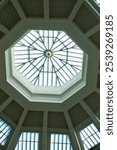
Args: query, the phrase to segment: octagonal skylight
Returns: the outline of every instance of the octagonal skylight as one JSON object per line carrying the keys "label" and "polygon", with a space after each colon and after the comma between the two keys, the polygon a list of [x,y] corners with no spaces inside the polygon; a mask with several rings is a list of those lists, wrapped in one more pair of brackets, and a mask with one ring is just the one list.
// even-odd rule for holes
{"label": "octagonal skylight", "polygon": [[61,31],[41,30],[31,30],[31,31],[27,33],[24,37],[13,46],[14,62],[15,67],[17,71],[25,77],[29,82],[31,84],[35,86],[54,87],[60,87],[67,83],[69,81],[74,77],[77,76],[81,77],[83,61],[83,52],[70,38],[65,32]]}
{"label": "octagonal skylight", "polygon": [[79,90],[86,85],[86,80],[87,64],[88,58],[87,54],[83,52],[83,51],[70,37],[65,31],[53,30],[28,30],[25,34],[10,47],[6,52],[6,67],[7,81],[30,101],[53,102],[61,103],[74,93]]}

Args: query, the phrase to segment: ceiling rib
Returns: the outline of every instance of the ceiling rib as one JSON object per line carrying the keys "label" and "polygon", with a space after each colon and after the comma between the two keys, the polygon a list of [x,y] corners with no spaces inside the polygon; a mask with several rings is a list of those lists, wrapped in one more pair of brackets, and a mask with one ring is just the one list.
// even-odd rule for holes
{"label": "ceiling rib", "polygon": [[27,114],[27,110],[24,110],[21,116],[16,128],[12,136],[9,144],[7,150],[11,150],[15,149],[17,143],[19,138],[19,134],[23,123]]}
{"label": "ceiling rib", "polygon": [[96,32],[100,30],[100,24],[98,24],[85,33],[86,37],[89,37],[96,33]]}
{"label": "ceiling rib", "polygon": [[1,31],[6,34],[10,32],[9,31],[4,25],[0,23],[0,31]]}
{"label": "ceiling rib", "polygon": [[1,112],[9,105],[12,100],[12,98],[10,96],[8,99],[3,102],[0,106],[0,112]]}
{"label": "ceiling rib", "polygon": [[[42,142],[42,150],[47,150],[47,138],[48,120],[48,112],[44,106],[42,108],[41,105],[42,107],[42,103],[39,108],[37,104],[36,109],[37,110],[39,110],[40,107],[43,111],[43,117]],[[17,125],[13,135],[11,138],[11,140],[8,146],[8,150],[15,149],[15,146],[18,140],[20,131],[21,131],[22,125],[24,121],[27,114],[27,110],[24,110],[20,118],[18,125]],[[73,124],[70,117],[68,112],[66,111],[64,112],[65,118],[66,119],[71,135],[71,136],[75,150],[81,150],[82,148],[82,147],[80,148],[79,142],[77,139],[76,134],[74,129]],[[77,103],[80,101],[80,103],[81,105],[94,122],[99,128],[99,121],[97,117],[90,108],[85,102],[81,100],[82,101],[78,100]],[[77,0],[77,1],[68,19],[68,20],[72,22],[72,21],[83,3],[84,3],[85,0]],[[24,12],[22,8],[19,3],[19,0],[11,0],[11,1],[13,4],[19,15],[24,22],[26,21],[25,18],[26,17]],[[44,0],[44,19],[49,19],[49,0]],[[99,31],[99,24],[98,24],[87,32],[84,36],[86,36],[85,38],[89,39],[87,38],[89,37],[98,31]],[[1,104],[0,108],[0,112],[2,112],[8,105],[12,100],[10,97],[2,104]],[[7,34],[9,31],[4,25],[0,24],[0,30]],[[92,5],[87,4],[87,2],[85,2],[86,7],[93,11]],[[57,111],[63,111],[63,107],[59,110],[60,107],[55,108],[53,104],[54,109]],[[99,14],[95,8],[95,15],[98,19],[99,18],[97,14]],[[71,105],[71,103],[69,103],[69,106],[71,109],[72,105],[75,105],[75,103]],[[32,104],[30,104],[32,111],[33,109],[33,108],[36,104],[32,106]],[[99,92],[99,89],[97,88],[95,89],[93,89],[97,92]],[[51,107],[50,106],[46,107],[50,110],[51,110]],[[29,106],[27,105],[28,108],[26,109],[29,109]],[[66,104],[66,109],[68,109],[67,106]],[[61,128],[61,132],[63,131]],[[9,36],[8,36],[9,38],[11,37]],[[8,121],[7,118],[6,120]],[[5,0],[7,1],[9,0]],[[38,26],[37,24],[36,26]],[[39,129],[38,127],[37,129]],[[37,21],[38,23],[38,20]],[[44,110],[43,108],[44,107]],[[33,127],[32,128],[33,130]],[[52,130],[53,132],[53,129]]]}
{"label": "ceiling rib", "polygon": [[49,19],[49,0],[44,0],[44,19]]}
{"label": "ceiling rib", "polygon": [[18,1],[19,0],[11,0],[11,1],[15,8],[21,19],[25,19],[26,17],[23,10]]}
{"label": "ceiling rib", "polygon": [[44,111],[43,118],[43,127],[42,140],[42,150],[47,150],[47,144],[48,146],[47,141],[47,134],[48,120],[48,112],[46,111]]}
{"label": "ceiling rib", "polygon": [[66,120],[67,123],[69,128],[70,133],[74,147],[74,150],[81,150],[79,142],[77,138],[77,136],[74,129],[72,122],[68,113],[68,111],[65,111],[64,113]]}
{"label": "ceiling rib", "polygon": [[86,0],[85,6],[90,10],[91,10],[94,15],[95,15],[98,20],[100,20],[100,13],[92,6],[88,0]]}
{"label": "ceiling rib", "polygon": [[84,150],[84,146],[80,136],[79,130],[77,133],[77,136],[79,140],[81,148],[81,150]]}
{"label": "ceiling rib", "polygon": [[87,113],[93,121],[95,125],[98,129],[99,131],[100,129],[100,122],[96,115],[94,113],[86,103],[82,100],[82,101],[79,102],[82,107]]}
{"label": "ceiling rib", "polygon": [[84,1],[85,0],[78,0],[75,5],[70,15],[69,16],[69,20],[71,20],[72,21],[77,13],[81,6]]}

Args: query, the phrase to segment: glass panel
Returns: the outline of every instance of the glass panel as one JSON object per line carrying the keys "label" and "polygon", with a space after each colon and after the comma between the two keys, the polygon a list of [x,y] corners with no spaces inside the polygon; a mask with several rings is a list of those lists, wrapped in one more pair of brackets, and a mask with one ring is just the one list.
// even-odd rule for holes
{"label": "glass panel", "polygon": [[0,143],[1,145],[5,145],[11,130],[11,128],[4,120],[0,119]]}
{"label": "glass panel", "polygon": [[84,142],[88,149],[92,148],[91,147],[91,146],[87,140],[84,141]]}
{"label": "glass panel", "polygon": [[99,131],[98,130],[93,123],[91,124],[82,130],[80,132],[80,136],[84,146],[84,150],[86,150],[90,149],[90,148],[95,146],[95,145],[99,143]]}
{"label": "glass panel", "polygon": [[73,150],[72,145],[70,140],[69,135],[65,134],[51,134],[51,139],[50,143],[51,141],[50,146],[50,150]]}
{"label": "glass panel", "polygon": [[16,146],[15,150],[23,150],[21,149],[26,150],[40,150],[38,149],[39,143],[39,133],[31,132],[22,132],[20,136],[19,141]]}

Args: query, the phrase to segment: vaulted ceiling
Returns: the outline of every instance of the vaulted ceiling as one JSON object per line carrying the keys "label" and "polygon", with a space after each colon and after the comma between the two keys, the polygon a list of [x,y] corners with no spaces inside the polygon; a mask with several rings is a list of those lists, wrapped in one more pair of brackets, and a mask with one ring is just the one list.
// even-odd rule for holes
{"label": "vaulted ceiling", "polygon": [[[27,0],[2,0],[0,3],[0,117],[2,118],[12,126],[13,130],[12,137],[9,141],[6,146],[9,150],[14,149],[21,130],[39,130],[42,134],[42,146],[46,141],[43,139],[47,137],[47,132],[69,132],[71,136],[75,150],[80,149],[74,132],[78,132],[87,125],[92,122],[93,122],[98,129],[100,125],[99,117],[100,111],[100,68],[99,64],[100,58],[100,23],[99,6],[92,0]],[[30,29],[61,30],[66,31],[69,35],[83,50],[88,56],[88,60],[86,80],[86,84],[83,88],[76,92],[70,89],[72,94],[65,101],[61,103],[33,102],[30,102],[25,96],[21,94],[20,90],[18,90],[8,82],[8,78],[6,72],[11,69],[6,66],[6,59],[5,54],[14,43],[25,33]],[[46,146],[42,149],[46,150]],[[56,95],[54,98],[56,99]]]}

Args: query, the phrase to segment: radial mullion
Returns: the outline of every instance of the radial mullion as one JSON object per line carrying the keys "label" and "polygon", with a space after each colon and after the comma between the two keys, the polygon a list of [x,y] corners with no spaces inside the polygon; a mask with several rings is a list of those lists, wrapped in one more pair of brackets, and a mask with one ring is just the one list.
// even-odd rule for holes
{"label": "radial mullion", "polygon": [[49,48],[50,39],[49,34],[49,30],[48,32],[48,50]]}
{"label": "radial mullion", "polygon": [[60,68],[63,70],[65,74],[69,77],[70,80],[71,78],[67,72],[66,73],[64,69],[62,69],[64,67]]}
{"label": "radial mullion", "polygon": [[[33,63],[35,60],[32,62],[31,61],[30,67],[32,65],[34,69],[35,67],[38,71],[40,69],[38,68],[34,65],[33,64]],[[32,69],[32,67],[29,71],[28,73],[27,71],[27,74],[25,76],[29,75],[28,74]],[[43,57],[38,63],[42,61],[42,60],[46,58]],[[41,67],[41,66],[40,65],[40,67]]]}
{"label": "radial mullion", "polygon": [[58,38],[59,34],[58,33],[55,39],[54,38],[54,32],[53,34],[53,43],[50,49],[53,51],[53,47],[55,43],[56,44],[58,42]]}
{"label": "radial mullion", "polygon": [[59,73],[62,69],[65,75],[66,74],[69,79],[71,79],[71,78],[67,72],[63,69],[65,65],[64,63],[63,66],[59,69]]}
{"label": "radial mullion", "polygon": [[47,60],[47,86],[50,84],[48,83],[49,81],[49,57]]}
{"label": "radial mullion", "polygon": [[[63,78],[67,81],[67,80],[61,72],[59,70],[58,74],[59,72]],[[55,61],[55,62],[57,61],[53,58]],[[57,64],[59,65],[58,62]],[[62,79],[61,78],[61,80],[62,80]],[[64,82],[63,81],[63,83],[64,83]]]}
{"label": "radial mullion", "polygon": [[38,31],[39,37],[40,38],[42,43],[44,44],[44,39],[43,41],[44,37],[42,40],[42,37],[40,35],[40,31]]}
{"label": "radial mullion", "polygon": [[33,43],[34,44],[36,40],[34,42],[27,34],[27,37],[33,42],[31,43],[28,42],[24,39],[25,37],[22,39],[24,40],[28,43],[30,44],[27,46],[28,45],[24,45],[28,47],[31,46],[29,47],[33,47]]}
{"label": "radial mullion", "polygon": [[[18,63],[20,65],[18,65],[15,67],[19,69],[16,69],[19,71],[28,63],[30,62],[28,62],[20,64]],[[29,65],[30,67],[30,64]],[[20,67],[21,68],[19,68],[19,67]],[[21,71],[21,73],[22,73],[22,72]]]}
{"label": "radial mullion", "polygon": [[53,73],[57,72],[55,71],[53,65],[54,67],[52,60],[52,58],[50,58],[50,59],[52,66],[52,81],[51,79],[52,84],[51,84],[53,87]]}
{"label": "radial mullion", "polygon": [[57,86],[57,79],[59,83],[61,86],[59,79],[58,75],[57,74],[56,69],[53,64],[54,73],[56,74],[56,79],[55,86]]}
{"label": "radial mullion", "polygon": [[36,51],[34,50],[38,51],[38,55],[40,51],[41,55],[43,52],[43,50],[39,49],[38,49],[34,47],[35,48],[30,48],[30,51]]}
{"label": "radial mullion", "polygon": [[[24,37],[23,41],[24,39],[29,45],[24,45],[27,47],[31,44],[30,43],[27,39],[24,38],[26,37]],[[31,40],[32,40],[29,36],[26,36],[28,38]],[[35,41],[31,41],[33,42]]]}
{"label": "radial mullion", "polygon": [[[68,57],[73,58],[77,58],[82,60],[82,58],[81,57],[71,56],[68,55]],[[82,61],[81,62],[82,64]]]}
{"label": "radial mullion", "polygon": [[[64,66],[69,70],[69,71],[72,75],[73,77],[74,75],[72,71],[71,71],[67,65],[71,66],[69,64],[68,64]],[[64,62],[64,61],[63,60],[63,62]],[[73,67],[71,67],[71,68],[72,68]]]}
{"label": "radial mullion", "polygon": [[13,47],[15,62],[15,68],[28,80],[31,84],[32,85],[40,87],[40,86],[49,87],[56,87],[54,86],[60,87],[62,86],[71,80],[77,75],[82,76],[81,72],[83,67],[82,62],[83,64],[83,52],[80,48],[64,31],[44,30],[30,30],[23,38],[16,43]]}
{"label": "radial mullion", "polygon": [[[33,35],[31,36],[35,36],[34,37],[39,39],[39,34],[37,32],[38,35],[38,37],[37,37],[31,32],[29,33]],[[34,31],[35,32],[36,34],[36,31]]]}
{"label": "radial mullion", "polygon": [[[26,71],[28,70],[26,69],[22,72],[27,79],[27,76],[30,72],[34,67],[32,64],[29,65],[30,69],[31,70]],[[33,66],[33,68],[31,67]],[[25,75],[25,73],[26,73],[26,74]],[[31,76],[31,75],[30,74],[30,76]]]}
{"label": "radial mullion", "polygon": [[39,77],[39,73],[35,78],[34,84],[35,86],[37,82]]}
{"label": "radial mullion", "polygon": [[25,44],[28,43],[25,39],[23,39],[19,42],[21,42],[21,46],[19,47],[25,47],[23,46],[27,47],[29,46]]}
{"label": "radial mullion", "polygon": [[43,29],[43,44],[46,50],[47,48],[45,44],[45,34],[46,30],[45,29],[45,33]]}
{"label": "radial mullion", "polygon": [[57,37],[61,34],[58,32],[57,31],[57,35],[54,40],[53,44],[55,44],[57,39],[59,38]]}
{"label": "radial mullion", "polygon": [[39,68],[37,68],[37,67],[33,65],[33,66],[32,70],[37,69],[31,74],[30,75],[27,79],[30,79],[34,74],[35,76],[35,74]]}
{"label": "radial mullion", "polygon": [[[42,86],[44,86],[44,67],[43,67],[43,69],[42,69]],[[44,65],[43,65],[44,66]]]}
{"label": "radial mullion", "polygon": [[[56,40],[58,41],[53,44],[57,43],[59,40],[60,44],[55,47],[54,50],[52,47],[52,51],[53,51],[59,47],[61,45],[65,46],[61,49],[67,48],[64,44],[64,42],[63,42],[59,39]],[[66,35],[65,34],[65,36],[66,36]],[[68,40],[68,39],[67,38],[67,40]]]}
{"label": "radial mullion", "polygon": [[38,74],[38,75],[33,78],[30,82],[33,83],[31,82],[35,81],[36,78],[40,75],[41,71],[44,67],[42,66],[41,65],[41,69]]}
{"label": "radial mullion", "polygon": [[[42,51],[43,52],[45,49],[42,46],[37,43],[36,42],[39,40],[37,39],[36,41],[35,40],[33,44],[36,44],[40,48],[39,51]],[[35,45],[33,47],[35,48]],[[41,49],[41,50],[40,50]]]}
{"label": "radial mullion", "polygon": [[[69,40],[69,36],[65,41],[61,41],[59,38],[60,43],[63,44],[66,49],[69,49],[66,47],[68,46],[64,44],[65,42]],[[63,49],[64,49],[64,48],[63,47]]]}

